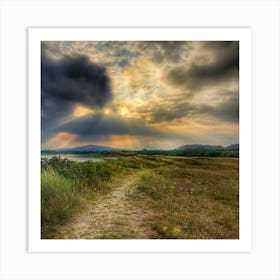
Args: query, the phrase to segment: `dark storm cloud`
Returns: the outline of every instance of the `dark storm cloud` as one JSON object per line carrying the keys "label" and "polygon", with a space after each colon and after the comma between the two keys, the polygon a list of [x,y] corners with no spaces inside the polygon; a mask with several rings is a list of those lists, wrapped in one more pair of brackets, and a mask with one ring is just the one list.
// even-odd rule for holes
{"label": "dark storm cloud", "polygon": [[126,120],[119,115],[111,114],[113,115],[103,115],[101,112],[100,114],[90,115],[85,116],[71,121],[57,128],[57,132],[64,132],[79,135],[79,141],[85,141],[97,139],[102,136],[117,135],[145,136],[158,136],[165,137],[166,134],[155,129],[151,127],[145,126],[144,121],[137,119],[130,118]]}
{"label": "dark storm cloud", "polygon": [[112,95],[110,84],[110,81],[106,73],[106,69],[91,62],[88,57],[79,55],[75,56],[65,56],[59,59],[55,59],[50,56],[51,51],[47,44],[42,43],[41,68],[41,91],[42,133],[42,140],[51,136],[53,129],[66,117],[70,115],[75,105],[78,104],[89,106],[93,108],[101,108],[111,99]]}
{"label": "dark storm cloud", "polygon": [[207,104],[193,104],[191,100],[185,101],[180,101],[183,100],[179,98],[168,101],[169,107],[165,106],[159,107],[150,112],[151,116],[151,122],[154,123],[167,122],[187,117],[193,117],[208,118],[210,117],[218,119],[220,121],[235,123],[239,123],[239,93],[234,91],[220,91],[219,94],[221,101],[217,104],[213,105]]}
{"label": "dark storm cloud", "polygon": [[171,84],[175,86],[179,86],[194,90],[207,86],[216,85],[220,82],[233,79],[238,81],[239,71],[239,42],[203,42],[203,48],[205,49],[212,50],[212,62],[201,63],[201,59],[199,63],[195,62],[189,67],[187,68],[181,65],[172,69],[165,77],[167,81]]}

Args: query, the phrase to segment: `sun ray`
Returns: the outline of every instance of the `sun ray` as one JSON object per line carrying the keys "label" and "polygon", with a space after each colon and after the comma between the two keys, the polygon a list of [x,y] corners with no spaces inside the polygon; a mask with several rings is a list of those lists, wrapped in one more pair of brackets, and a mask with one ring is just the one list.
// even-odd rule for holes
{"label": "sun ray", "polygon": [[79,104],[77,104],[74,109],[72,115],[75,118],[81,117],[86,115],[94,113],[95,111],[92,109],[90,107]]}

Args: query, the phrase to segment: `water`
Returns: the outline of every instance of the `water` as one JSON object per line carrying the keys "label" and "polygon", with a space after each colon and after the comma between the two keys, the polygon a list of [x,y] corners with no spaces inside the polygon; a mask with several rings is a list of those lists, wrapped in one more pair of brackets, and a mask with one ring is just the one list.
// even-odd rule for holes
{"label": "water", "polygon": [[98,162],[99,161],[103,161],[103,159],[102,158],[98,158],[82,156],[78,154],[55,154],[51,155],[49,154],[47,155],[41,155],[41,159],[51,159],[53,157],[59,157],[63,159],[67,159],[69,160],[81,162],[88,161]]}

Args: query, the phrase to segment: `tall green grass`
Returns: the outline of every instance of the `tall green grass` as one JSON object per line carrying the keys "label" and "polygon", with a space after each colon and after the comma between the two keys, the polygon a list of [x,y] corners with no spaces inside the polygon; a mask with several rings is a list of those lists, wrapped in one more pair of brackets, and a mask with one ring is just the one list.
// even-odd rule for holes
{"label": "tall green grass", "polygon": [[80,202],[79,198],[74,191],[74,187],[71,181],[52,170],[46,170],[41,173],[41,221],[42,225],[53,225],[58,224],[69,218],[73,213],[79,204]]}

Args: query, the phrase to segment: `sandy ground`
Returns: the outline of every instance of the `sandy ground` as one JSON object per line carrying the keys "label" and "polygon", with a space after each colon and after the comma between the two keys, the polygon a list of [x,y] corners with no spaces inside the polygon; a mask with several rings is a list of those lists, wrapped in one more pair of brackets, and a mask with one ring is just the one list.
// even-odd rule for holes
{"label": "sandy ground", "polygon": [[[150,229],[149,224],[153,215],[152,211],[145,208],[144,203],[141,203],[141,199],[135,200],[131,199],[131,194],[135,193],[136,185],[138,174],[134,174],[128,176],[115,179],[112,183],[113,185],[113,190],[108,194],[89,204],[85,210],[77,215],[67,224],[56,227],[58,238],[69,239],[143,239],[147,239],[156,238],[156,233]],[[147,198],[143,197],[143,201]]]}

